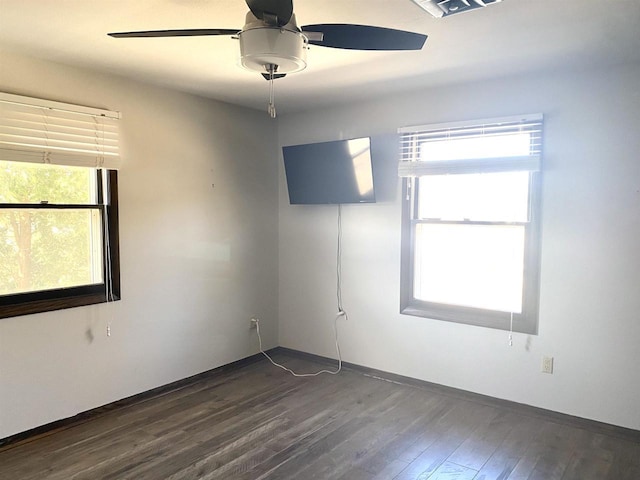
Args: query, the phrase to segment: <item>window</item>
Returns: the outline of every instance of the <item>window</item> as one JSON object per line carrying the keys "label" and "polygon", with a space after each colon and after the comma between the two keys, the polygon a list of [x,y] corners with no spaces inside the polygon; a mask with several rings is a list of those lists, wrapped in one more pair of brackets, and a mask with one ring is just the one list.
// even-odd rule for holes
{"label": "window", "polygon": [[118,117],[115,113],[0,93],[0,318],[34,313],[116,300],[120,297],[117,178],[117,132],[113,120]]}
{"label": "window", "polygon": [[401,129],[401,160],[398,173],[404,178],[404,186],[401,277],[401,313],[481,326],[531,333],[537,333],[539,266],[540,164],[542,115],[530,116]]}

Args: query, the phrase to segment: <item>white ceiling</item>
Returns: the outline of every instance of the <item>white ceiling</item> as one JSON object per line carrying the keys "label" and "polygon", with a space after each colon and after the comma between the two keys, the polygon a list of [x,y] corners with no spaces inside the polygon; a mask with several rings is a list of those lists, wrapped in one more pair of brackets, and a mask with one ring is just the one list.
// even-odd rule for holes
{"label": "white ceiling", "polygon": [[[381,95],[394,91],[437,86],[540,70],[596,68],[625,63],[640,63],[640,0],[507,0],[486,8],[436,20],[409,0],[294,0],[294,10],[300,25],[320,23],[357,23],[409,30],[430,35],[423,50],[416,52],[364,52],[311,47],[306,70],[276,81],[276,99],[279,112],[288,112]],[[195,28],[242,28],[247,7],[243,0],[0,0],[0,46],[36,57],[118,74],[253,108],[265,109],[269,86],[262,77],[238,67],[239,42],[228,37],[114,39],[105,34],[117,31]]]}

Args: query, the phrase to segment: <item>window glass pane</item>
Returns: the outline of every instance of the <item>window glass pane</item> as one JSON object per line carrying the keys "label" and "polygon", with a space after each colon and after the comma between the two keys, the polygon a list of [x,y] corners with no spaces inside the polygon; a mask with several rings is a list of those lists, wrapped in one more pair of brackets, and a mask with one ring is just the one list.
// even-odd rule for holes
{"label": "window glass pane", "polygon": [[419,218],[450,220],[498,221],[507,222],[526,222],[528,218],[529,178],[529,172],[509,172],[503,173],[463,174],[449,175],[432,175],[419,177],[419,186],[418,213]]}
{"label": "window glass pane", "polygon": [[36,203],[65,204],[96,204],[96,170],[88,168],[0,161],[0,203]]}
{"label": "window glass pane", "polygon": [[524,243],[524,226],[418,224],[416,228],[414,294],[415,299],[431,302],[509,312],[520,313],[522,306]]}
{"label": "window glass pane", "polygon": [[9,209],[0,209],[0,295],[4,295],[101,283],[103,279],[102,264],[101,218],[100,210],[96,209],[55,210],[51,209]]}
{"label": "window glass pane", "polygon": [[531,133],[517,133],[458,138],[450,138],[420,143],[419,157],[421,161],[434,161],[464,159],[473,159],[530,155],[531,145]]}

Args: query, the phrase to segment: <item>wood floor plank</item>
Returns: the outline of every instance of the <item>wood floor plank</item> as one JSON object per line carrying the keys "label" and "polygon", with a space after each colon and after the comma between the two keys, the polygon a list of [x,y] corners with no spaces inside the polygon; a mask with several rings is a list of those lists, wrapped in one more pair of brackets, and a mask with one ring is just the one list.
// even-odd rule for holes
{"label": "wood floor plank", "polygon": [[[640,480],[640,439],[628,431],[616,436],[614,428],[589,427],[589,422],[563,421],[560,415],[506,406],[497,402],[475,401],[473,395],[447,394],[446,388],[433,389],[391,382],[347,368],[339,374],[307,378],[294,378],[263,360],[210,376],[199,376],[197,380],[119,407],[101,409],[96,416],[30,440],[0,448],[0,480],[392,480]],[[279,354],[277,360],[302,371],[315,371],[326,366],[298,356]]]}
{"label": "wood floor plank", "polygon": [[471,434],[453,453],[447,460],[455,464],[477,471],[481,469],[487,461],[494,453],[505,438],[517,424],[517,417],[509,412],[499,412],[492,421],[480,427]]}
{"label": "wood floor plank", "polygon": [[[385,466],[372,480],[386,480],[394,478],[409,465],[403,461],[397,460],[393,460],[385,465]],[[348,480],[346,477],[344,480]]]}
{"label": "wood floor plank", "polygon": [[[264,478],[296,478],[300,471],[324,453],[333,449],[349,440],[354,433],[369,422],[368,411],[375,408],[379,402],[393,393],[393,388],[388,385],[380,384],[375,384],[375,390],[365,396],[358,399],[353,407],[350,419],[328,435],[310,443],[304,451],[298,451],[294,458],[289,458],[289,454],[294,453],[290,450],[281,452],[277,456],[279,462],[276,468],[272,469]],[[307,444],[310,439],[305,439]]]}
{"label": "wood floor plank", "polygon": [[563,476],[574,448],[568,435],[571,430],[569,427],[552,422],[544,423],[541,433],[536,440],[521,458],[511,474],[508,480],[560,480]]}
{"label": "wood floor plank", "polygon": [[516,423],[508,434],[504,438],[502,442],[496,450],[483,466],[474,480],[505,480],[509,478],[518,463],[524,454],[537,439],[543,424],[539,420],[514,414]]}
{"label": "wood floor plank", "polygon": [[409,410],[409,403],[413,404],[411,396],[404,393],[398,396],[398,392],[394,392],[376,406],[367,412],[367,423],[353,433],[352,437],[338,447],[326,452],[315,460],[299,473],[302,478],[338,478],[351,468],[357,467],[361,459],[371,451],[377,450],[380,445],[385,443],[398,432],[411,422],[414,414]]}
{"label": "wood floor plank", "polygon": [[453,407],[427,432],[432,436],[433,441],[406,469],[396,476],[394,480],[414,480],[422,475],[426,479],[437,470],[440,465],[444,463],[479,426],[490,423],[498,413],[496,409],[482,405],[475,405],[464,401],[452,403]]}
{"label": "wood floor plank", "polygon": [[440,395],[434,395],[427,398],[420,395],[412,423],[391,438],[377,450],[373,450],[360,460],[360,467],[372,473],[378,474],[386,469],[387,465],[399,461],[406,466],[427,448],[419,441],[424,438],[424,433],[429,430],[429,425],[437,421],[450,407],[447,403],[446,398]]}
{"label": "wood floor plank", "polygon": [[473,480],[477,473],[477,471],[451,462],[445,462],[437,468],[437,470],[431,474],[424,476],[423,475],[419,476],[417,480]]}
{"label": "wood floor plank", "polygon": [[[253,431],[284,412],[278,406],[252,412],[246,410],[242,416],[227,417],[223,420],[216,420],[214,415],[209,424],[200,422],[198,431],[193,428],[188,432],[184,430],[179,430],[157,438],[125,453],[123,456],[114,458],[112,462],[100,464],[98,469],[94,468],[84,472],[80,478],[100,478],[104,480],[122,480],[130,478],[140,479],[147,478],[155,479],[159,476],[168,476],[174,473],[178,467],[186,467],[199,458],[209,449],[215,451],[227,442],[231,442],[246,431]],[[113,469],[114,464],[120,468]]]}
{"label": "wood floor plank", "polygon": [[[321,451],[329,443],[336,441],[335,437],[330,439],[330,435],[340,435],[339,429],[345,428],[347,423],[355,420],[353,416],[354,412],[362,412],[367,403],[354,398],[350,395],[341,394],[333,398],[333,402],[325,403],[321,413],[323,424],[301,432],[299,436],[291,441],[285,442],[280,438],[276,438],[274,442],[270,442],[264,446],[270,452],[264,462],[255,469],[238,476],[238,480],[252,480],[258,478],[266,478],[272,475],[282,475],[285,479],[282,469],[302,469],[306,461],[316,455],[312,450]],[[372,384],[357,385],[359,379],[349,380],[349,387],[343,390],[351,391],[354,387],[363,394],[364,398],[371,399],[382,398],[380,394],[372,395],[375,391]],[[304,408],[303,415],[308,416],[308,410]],[[328,404],[332,407],[327,409]],[[262,455],[262,451],[257,454]]]}
{"label": "wood floor plank", "polygon": [[640,479],[640,444],[629,441],[602,435],[596,435],[594,441],[597,446],[608,452],[612,458],[610,467],[604,480],[636,480]]}

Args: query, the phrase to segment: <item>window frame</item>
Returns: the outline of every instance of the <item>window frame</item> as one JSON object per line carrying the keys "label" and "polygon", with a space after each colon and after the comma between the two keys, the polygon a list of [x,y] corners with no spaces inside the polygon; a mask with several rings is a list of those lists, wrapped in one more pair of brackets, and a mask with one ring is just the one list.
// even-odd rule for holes
{"label": "window frame", "polygon": [[[43,209],[86,208],[102,210],[101,221],[102,226],[103,276],[103,283],[96,284],[7,295],[0,296],[0,319],[108,302],[120,300],[121,296],[120,276],[118,210],[118,186],[116,170],[96,169],[98,194],[97,199],[103,198],[102,189],[106,188],[107,196],[105,203],[98,201],[96,205],[60,205],[38,204],[18,205],[17,208],[39,208]],[[0,208],[16,208],[16,204],[0,204]],[[102,184],[102,178],[106,179],[107,185]],[[106,175],[102,175],[103,170],[107,171]]]}
{"label": "window frame", "polygon": [[[538,329],[541,239],[541,201],[542,173],[538,171],[529,171],[529,217],[527,222],[446,221],[433,221],[418,218],[419,177],[403,177],[402,187],[404,194],[402,199],[400,287],[400,313],[402,314],[476,326],[537,335]],[[501,225],[515,224],[524,226],[523,300],[521,313],[514,313],[463,306],[423,301],[414,297],[414,276],[416,233],[416,226],[421,223],[427,223]],[[473,126],[475,122],[465,122]]]}

